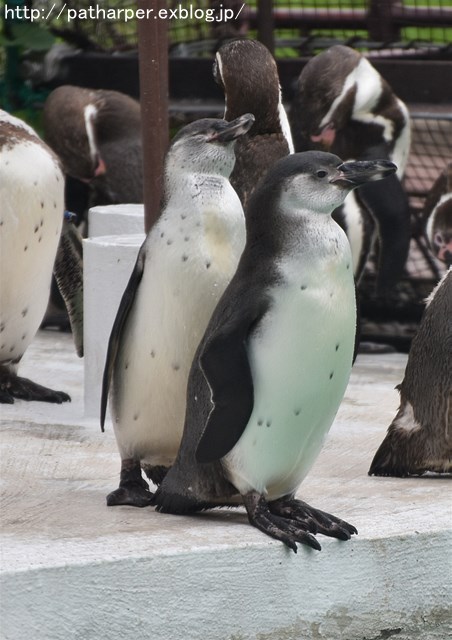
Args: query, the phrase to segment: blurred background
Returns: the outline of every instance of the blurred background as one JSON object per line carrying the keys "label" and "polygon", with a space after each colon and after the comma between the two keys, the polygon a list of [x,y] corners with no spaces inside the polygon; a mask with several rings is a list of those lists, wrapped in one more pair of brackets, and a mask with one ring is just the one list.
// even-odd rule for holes
{"label": "blurred background", "polygon": [[[424,236],[426,198],[434,182],[452,159],[452,0],[265,0],[242,3],[235,0],[199,0],[195,3],[182,3],[171,0],[166,3],[167,8],[231,9],[238,18],[214,23],[197,18],[167,20],[168,51],[161,52],[162,60],[169,65],[169,107],[171,135],[183,124],[203,116],[221,117],[224,110],[223,94],[212,78],[212,64],[215,52],[224,41],[237,37],[258,38],[269,48],[277,60],[285,105],[289,110],[296,80],[309,58],[334,44],[344,44],[363,52],[409,108],[412,119],[412,147],[403,183],[410,200],[412,227],[411,249],[404,276],[389,297],[379,300],[372,285],[375,275],[371,259],[360,286],[365,338],[378,341],[388,341],[401,350],[407,350],[422,313],[424,300],[445,269],[430,252]],[[2,19],[0,35],[0,98],[2,107],[27,121],[40,132],[42,106],[51,90],[63,84],[118,90],[138,99],[139,89],[137,19],[126,20],[116,11],[114,17],[68,19],[68,9],[75,9],[79,17],[92,6],[107,10],[137,8],[133,0],[98,0],[95,5],[89,0],[12,0],[0,3]],[[25,11],[5,12],[5,7],[40,11],[47,19],[31,20]]]}

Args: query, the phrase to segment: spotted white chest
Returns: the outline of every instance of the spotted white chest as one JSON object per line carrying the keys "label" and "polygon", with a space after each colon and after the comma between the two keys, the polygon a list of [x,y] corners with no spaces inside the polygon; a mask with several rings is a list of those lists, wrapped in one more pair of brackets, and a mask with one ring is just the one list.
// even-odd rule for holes
{"label": "spotted white chest", "polygon": [[350,375],[354,345],[356,314],[354,286],[350,251],[346,236],[332,220],[328,239],[336,251],[330,257],[316,258],[315,252],[301,252],[278,265],[284,282],[270,292],[272,303],[271,308],[249,341],[248,350],[254,385],[254,408],[244,432],[236,445],[222,461],[232,483],[243,493],[252,490],[263,492],[270,500],[294,492],[309,470],[319,452],[342,399]]}
{"label": "spotted white chest", "polygon": [[169,202],[160,220],[147,239],[145,268],[132,310],[126,324],[114,374],[112,414],[118,445],[122,458],[136,458],[151,464],[172,464],[180,443],[185,413],[187,380],[193,356],[205,330],[213,310],[235,271],[245,243],[245,228],[243,212],[240,200],[226,179],[215,179],[210,184],[208,176],[196,180],[196,189],[192,199],[186,197],[183,203],[176,198]]}
{"label": "spotted white chest", "polygon": [[[37,138],[35,143],[32,139],[6,145],[0,149],[0,289],[1,293],[0,316],[0,362],[14,369],[39,328],[48,302],[52,271],[62,226],[64,207],[64,179],[55,158]],[[35,138],[34,131],[22,127],[28,132]]]}

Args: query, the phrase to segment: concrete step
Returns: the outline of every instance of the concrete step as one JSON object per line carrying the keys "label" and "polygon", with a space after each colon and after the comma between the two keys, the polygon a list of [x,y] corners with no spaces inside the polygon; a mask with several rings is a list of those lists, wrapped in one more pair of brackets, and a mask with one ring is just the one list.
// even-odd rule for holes
{"label": "concrete step", "polygon": [[73,403],[56,406],[18,401],[12,406],[0,405],[2,483],[0,636],[2,640],[331,640],[445,640],[451,633],[452,580],[451,489],[450,478],[428,477],[408,479],[368,478],[368,466],[399,403],[394,386],[402,379],[407,357],[400,355],[358,356],[347,392],[325,446],[298,494],[306,501],[352,522],[360,532],[349,543],[319,536],[322,552],[300,547],[297,555],[248,525],[244,509],[220,510],[184,518],[128,507],[106,508],[105,495],[118,485],[119,459],[110,423],[103,435],[96,420],[83,417],[83,362],[76,357],[70,335],[41,330],[24,357],[20,373],[41,383],[70,392]]}

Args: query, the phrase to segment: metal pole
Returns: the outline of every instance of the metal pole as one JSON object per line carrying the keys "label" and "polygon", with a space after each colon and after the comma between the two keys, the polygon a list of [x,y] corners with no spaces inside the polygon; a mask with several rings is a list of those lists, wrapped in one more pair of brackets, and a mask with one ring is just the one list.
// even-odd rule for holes
{"label": "metal pole", "polygon": [[144,184],[143,191],[145,215],[145,232],[147,233],[157,218],[159,213],[163,184],[163,163],[169,140],[168,101],[168,47],[167,20],[155,17],[160,9],[166,9],[167,4],[165,0],[138,0],[138,8],[144,10],[149,17],[138,20],[139,75],[140,79],[140,97],[142,120],[143,154],[143,168]]}
{"label": "metal pole", "polygon": [[273,55],[275,47],[274,36],[273,2],[273,0],[258,0],[257,5],[258,12],[257,13],[257,20],[258,40],[266,46]]}

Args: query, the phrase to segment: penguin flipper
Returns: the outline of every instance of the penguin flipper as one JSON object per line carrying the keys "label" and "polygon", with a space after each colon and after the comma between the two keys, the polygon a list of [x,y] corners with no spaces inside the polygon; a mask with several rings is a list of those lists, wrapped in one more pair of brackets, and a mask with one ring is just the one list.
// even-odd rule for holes
{"label": "penguin flipper", "polygon": [[257,294],[255,298],[247,288],[243,287],[241,296],[233,296],[233,303],[226,309],[217,308],[219,315],[215,312],[212,325],[220,314],[218,323],[202,348],[198,359],[200,368],[211,391],[212,408],[210,412],[196,450],[196,458],[199,463],[212,462],[225,456],[236,444],[248,423],[254,404],[254,391],[252,375],[246,345],[248,337],[268,310],[270,303],[268,298]]}
{"label": "penguin flipper", "polygon": [[64,300],[68,313],[77,355],[83,358],[83,252],[82,237],[76,226],[70,221],[65,219],[54,265],[54,274],[61,294]]}
{"label": "penguin flipper", "polygon": [[100,418],[101,428],[104,432],[104,427],[109,389],[118,352],[124,326],[135,298],[137,290],[143,275],[146,251],[144,242],[139,251],[135,265],[126,288],[123,294],[111,332],[108,345],[106,360],[103,376]]}

